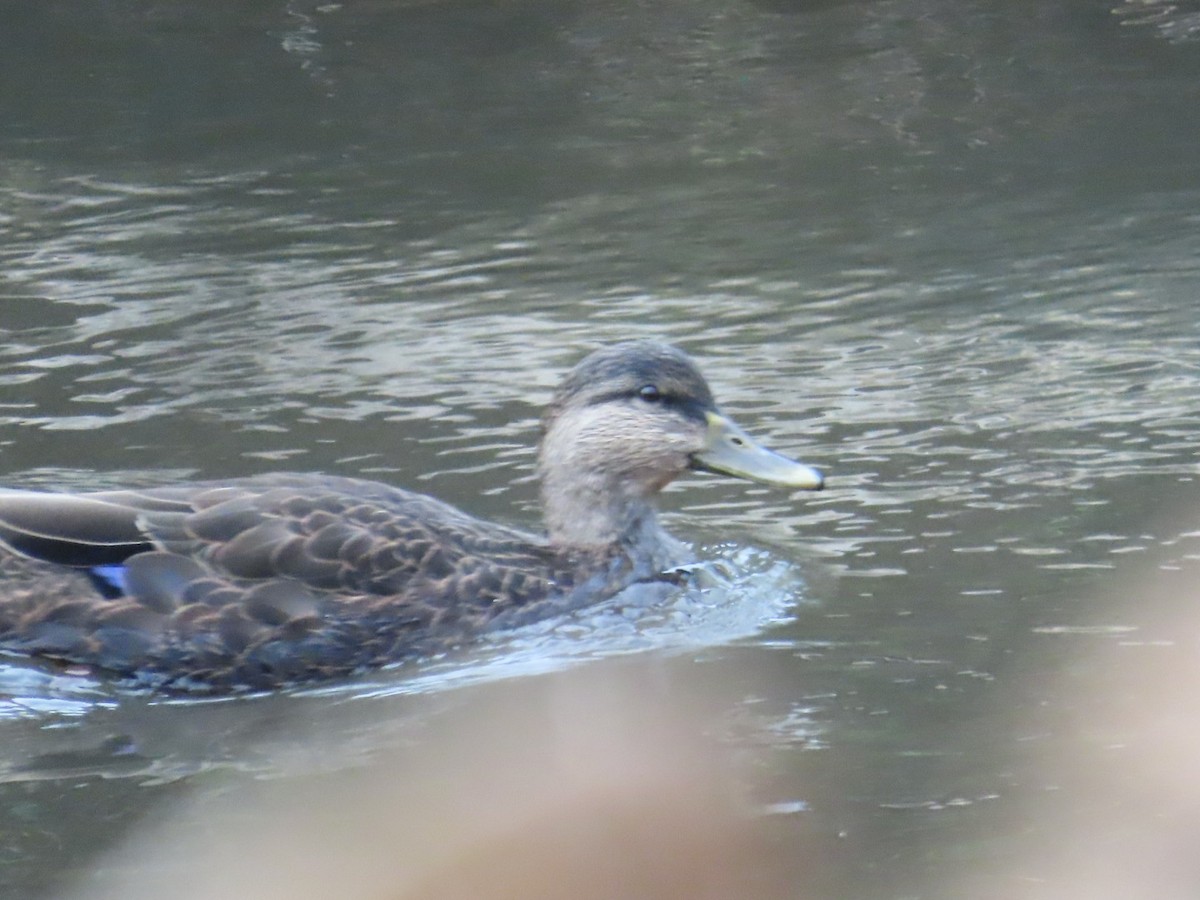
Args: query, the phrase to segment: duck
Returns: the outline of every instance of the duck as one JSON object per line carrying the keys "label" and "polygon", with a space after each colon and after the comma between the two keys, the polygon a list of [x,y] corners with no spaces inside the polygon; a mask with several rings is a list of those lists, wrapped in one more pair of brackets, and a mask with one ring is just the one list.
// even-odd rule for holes
{"label": "duck", "polygon": [[350,675],[385,665],[447,652],[488,631],[518,626],[598,602],[640,582],[672,581],[690,557],[686,546],[662,529],[654,501],[664,487],[689,471],[704,471],[791,489],[820,490],[825,484],[820,470],[765,448],[720,411],[698,366],[677,346],[643,339],[604,346],[583,358],[562,380],[542,415],[537,467],[545,532],[535,533],[477,518],[433,497],[374,481],[321,474],[275,473],[212,481],[77,493],[0,489],[0,651],[49,660],[166,692],[228,693],[267,690]]}

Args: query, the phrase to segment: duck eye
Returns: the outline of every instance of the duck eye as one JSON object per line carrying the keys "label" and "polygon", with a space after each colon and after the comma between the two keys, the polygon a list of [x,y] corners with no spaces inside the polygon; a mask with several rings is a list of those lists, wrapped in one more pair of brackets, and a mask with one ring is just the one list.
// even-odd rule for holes
{"label": "duck eye", "polygon": [[638,397],[647,402],[654,403],[661,400],[661,394],[658,388],[652,384],[647,384],[640,388],[638,392]]}

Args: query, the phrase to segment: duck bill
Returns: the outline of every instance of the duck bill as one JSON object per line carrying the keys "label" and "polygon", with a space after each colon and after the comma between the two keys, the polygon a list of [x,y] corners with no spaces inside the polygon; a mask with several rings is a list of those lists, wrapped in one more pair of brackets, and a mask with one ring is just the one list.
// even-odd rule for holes
{"label": "duck bill", "polygon": [[705,414],[708,424],[706,446],[691,456],[691,468],[728,475],[770,485],[811,490],[822,490],[825,479],[819,470],[769,450],[755,442],[748,434],[731,421],[718,413],[710,411]]}

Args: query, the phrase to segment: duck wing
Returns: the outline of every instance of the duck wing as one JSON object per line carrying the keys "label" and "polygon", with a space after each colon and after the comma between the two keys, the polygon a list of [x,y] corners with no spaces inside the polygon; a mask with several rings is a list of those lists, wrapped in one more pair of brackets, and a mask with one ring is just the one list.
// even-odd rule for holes
{"label": "duck wing", "polygon": [[146,535],[137,525],[137,511],[125,506],[86,495],[74,495],[19,491],[0,491],[0,544],[19,554],[62,565],[81,567],[118,563],[135,553],[150,549],[151,545]]}
{"label": "duck wing", "polygon": [[[389,596],[404,592],[417,583],[428,589],[456,573],[479,570],[484,562],[503,569],[543,570],[557,556],[542,540],[516,530],[478,520],[432,498],[374,482],[314,475],[272,475],[222,482],[71,495],[22,491],[0,491],[0,543],[15,553],[49,563],[83,569],[128,565],[147,552],[191,561],[178,564],[179,574],[205,575],[242,586],[278,578],[316,590]],[[164,573],[172,567],[161,558],[156,567]],[[486,585],[473,586],[487,594]]]}

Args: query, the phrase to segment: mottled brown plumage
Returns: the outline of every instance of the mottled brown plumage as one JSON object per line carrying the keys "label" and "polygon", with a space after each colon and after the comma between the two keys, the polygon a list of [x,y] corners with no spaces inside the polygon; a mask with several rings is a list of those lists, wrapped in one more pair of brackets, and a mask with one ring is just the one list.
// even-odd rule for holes
{"label": "mottled brown plumage", "polygon": [[372,482],[319,475],[281,474],[159,488],[72,495],[0,490],[0,569],[0,644],[2,648],[94,666],[169,690],[261,689],[338,675],[444,649],[486,629],[516,625],[604,598],[638,581],[655,579],[682,560],[681,546],[659,529],[651,500],[660,488],[689,468],[704,468],[795,487],[820,488],[819,473],[759,448],[717,412],[709,388],[686,355],[666,345],[639,341],[598,350],[576,367],[557,392],[544,418],[539,463],[548,532],[546,538],[476,519],[430,497]]}

